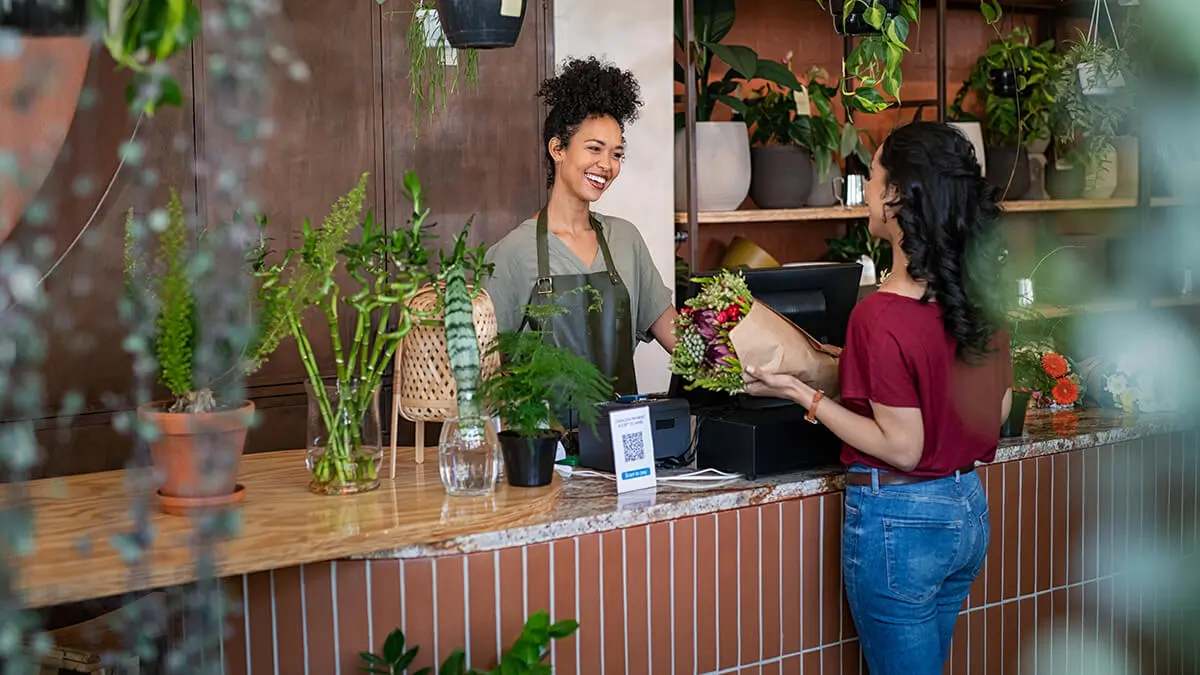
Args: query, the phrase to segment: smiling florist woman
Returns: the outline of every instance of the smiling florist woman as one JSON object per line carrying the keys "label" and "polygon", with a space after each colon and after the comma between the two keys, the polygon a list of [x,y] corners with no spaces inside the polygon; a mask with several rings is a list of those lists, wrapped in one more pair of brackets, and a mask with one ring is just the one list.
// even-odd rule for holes
{"label": "smiling florist woman", "polygon": [[494,302],[499,331],[516,331],[525,328],[524,306],[553,303],[569,311],[547,320],[528,319],[531,329],[549,330],[548,339],[590,360],[606,375],[615,379],[614,388],[617,394],[637,394],[633,356],[636,342],[655,339],[669,352],[675,344],[672,325],[676,315],[670,295],[637,228],[629,221],[592,212],[591,203],[601,198],[619,176],[625,156],[624,127],[635,119],[641,103],[638,85],[632,74],[592,58],[566,61],[560,75],[544,82],[539,92],[550,109],[544,124],[545,151],[549,162],[549,202],[534,218],[523,222],[490,250],[487,258],[495,264],[495,274],[486,287]]}
{"label": "smiling florist woman", "polygon": [[1011,404],[1011,361],[995,294],[1001,266],[995,222],[998,212],[992,188],[984,181],[970,143],[954,129],[941,123],[919,122],[894,130],[875,155],[868,187],[870,233],[891,243],[895,252],[894,274],[853,310],[839,367],[841,403],[831,400],[792,376],[747,371],[758,380],[747,388],[751,394],[793,399],[808,410],[808,420],[823,423],[844,441],[842,459],[847,465],[842,564],[849,604],[872,675],[934,675],[942,673],[959,611],[983,563],[989,540],[988,506],[973,464],[994,460],[1001,424]]}

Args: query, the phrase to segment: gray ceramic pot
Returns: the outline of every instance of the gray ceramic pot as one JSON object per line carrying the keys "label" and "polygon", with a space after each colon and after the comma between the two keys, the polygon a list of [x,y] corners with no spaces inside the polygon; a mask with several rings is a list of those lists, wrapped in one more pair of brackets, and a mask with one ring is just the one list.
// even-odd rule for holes
{"label": "gray ceramic pot", "polygon": [[813,184],[807,202],[808,206],[815,207],[828,207],[836,204],[841,190],[842,171],[838,163],[832,163],[824,182],[821,180],[817,170],[813,169]]}
{"label": "gray ceramic pot", "polygon": [[751,176],[750,196],[760,209],[790,209],[804,206],[812,188],[814,168],[811,157],[806,150],[793,146],[761,146],[751,148]]}
{"label": "gray ceramic pot", "polygon": [[1031,184],[1031,172],[1026,147],[998,147],[988,146],[985,151],[987,170],[986,180],[999,189],[1002,199],[1020,199],[1029,191]]}

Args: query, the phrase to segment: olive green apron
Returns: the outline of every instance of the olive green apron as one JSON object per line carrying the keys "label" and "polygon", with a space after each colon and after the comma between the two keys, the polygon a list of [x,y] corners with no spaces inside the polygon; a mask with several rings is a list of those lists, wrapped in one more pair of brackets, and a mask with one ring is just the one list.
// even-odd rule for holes
{"label": "olive green apron", "polygon": [[596,235],[599,249],[605,261],[606,271],[585,274],[549,275],[549,265],[547,216],[544,208],[538,215],[536,236],[538,275],[529,301],[531,305],[556,305],[568,311],[548,319],[525,318],[532,328],[544,332],[545,340],[590,360],[604,374],[613,380],[616,395],[637,394],[633,354],[633,327],[629,293],[614,264],[601,225],[594,215],[590,216],[590,223]]}

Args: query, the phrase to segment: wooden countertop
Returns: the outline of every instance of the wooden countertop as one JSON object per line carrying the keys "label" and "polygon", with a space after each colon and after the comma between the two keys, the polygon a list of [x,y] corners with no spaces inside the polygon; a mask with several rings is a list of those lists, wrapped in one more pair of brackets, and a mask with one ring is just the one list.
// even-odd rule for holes
{"label": "wooden countertop", "polygon": [[[308,492],[303,451],[281,451],[244,456],[238,480],[248,491],[240,510],[240,534],[219,544],[215,572],[222,577],[423,544],[520,525],[530,519],[552,512],[562,492],[559,478],[547,488],[515,489],[502,484],[491,498],[448,498],[439,480],[436,460],[418,466],[402,454],[395,482],[386,478],[378,490],[354,496],[321,496]],[[35,513],[35,552],[20,562],[19,587],[29,607],[47,606],[194,581],[194,555],[188,542],[194,530],[191,518],[162,515],[153,503],[155,538],[145,565],[135,577],[112,542],[114,536],[131,531],[129,494],[124,470],[34,481],[24,485]],[[0,486],[0,498],[5,498],[10,486]]]}

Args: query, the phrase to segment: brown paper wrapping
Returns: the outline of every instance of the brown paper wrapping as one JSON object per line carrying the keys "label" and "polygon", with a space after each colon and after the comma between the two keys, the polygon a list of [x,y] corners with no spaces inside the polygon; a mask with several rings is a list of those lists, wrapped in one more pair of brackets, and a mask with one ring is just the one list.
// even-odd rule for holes
{"label": "brown paper wrapping", "polygon": [[[766,373],[784,373],[793,375],[831,398],[839,395],[838,359],[841,350],[835,346],[824,345],[767,305],[755,299],[749,311],[730,332],[730,340],[743,368],[754,367]],[[743,373],[744,380],[749,383],[755,379]]]}

